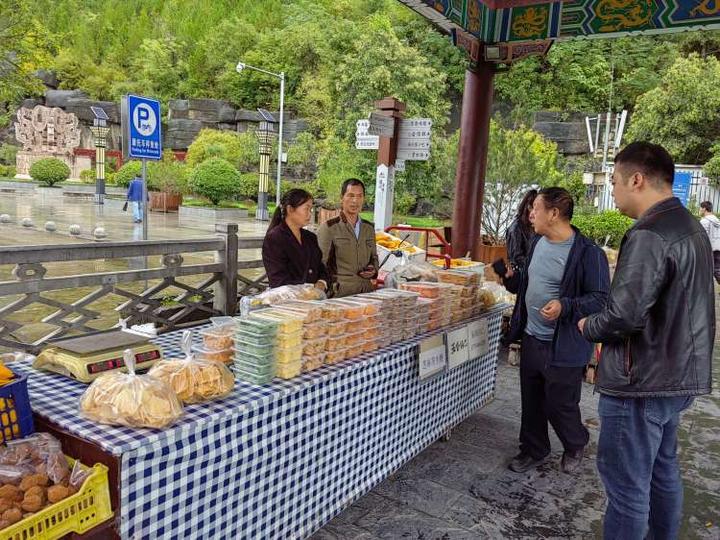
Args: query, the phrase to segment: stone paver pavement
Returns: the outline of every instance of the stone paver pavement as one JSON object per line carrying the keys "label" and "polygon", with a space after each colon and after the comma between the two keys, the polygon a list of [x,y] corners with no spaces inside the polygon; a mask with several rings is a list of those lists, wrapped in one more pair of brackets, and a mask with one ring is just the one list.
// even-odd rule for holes
{"label": "stone paver pavement", "polygon": [[[313,536],[311,540],[339,540],[404,539],[431,540],[568,538],[601,538],[601,520],[606,502],[604,492],[595,467],[598,432],[597,398],[590,385],[584,385],[581,407],[584,421],[592,434],[587,456],[579,473],[568,475],[558,470],[562,447],[552,431],[553,452],[550,459],[537,470],[526,474],[516,474],[507,469],[508,460],[517,453],[520,412],[518,368],[507,365],[504,356],[499,365],[496,399],[456,427],[448,442],[438,441],[336,517]],[[684,415],[681,427],[681,456],[685,489],[684,521],[681,539],[720,539],[720,391],[716,372],[714,394],[698,399],[692,409]]]}

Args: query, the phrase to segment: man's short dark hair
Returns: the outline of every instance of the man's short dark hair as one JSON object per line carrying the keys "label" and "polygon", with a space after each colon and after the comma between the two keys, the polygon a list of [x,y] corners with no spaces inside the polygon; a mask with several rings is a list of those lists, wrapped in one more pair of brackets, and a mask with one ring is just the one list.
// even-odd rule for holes
{"label": "man's short dark hair", "polygon": [[559,187],[549,187],[541,189],[538,193],[538,197],[542,197],[543,203],[547,209],[558,209],[560,216],[568,221],[572,220],[574,208],[574,202],[572,196],[566,189]]}
{"label": "man's short dark hair", "polygon": [[711,202],[709,201],[705,201],[700,203],[700,207],[710,213],[714,212],[713,211],[713,206]]}
{"label": "man's short dark hair", "polygon": [[364,196],[366,192],[365,184],[360,180],[356,178],[349,178],[343,182],[341,190],[341,198],[345,195],[347,191],[350,186],[361,186],[363,191]]}
{"label": "man's short dark hair", "polygon": [[675,166],[672,158],[666,149],[660,145],[655,144],[644,141],[637,141],[629,144],[619,153],[615,157],[615,166],[621,164],[627,166],[634,167],[645,176],[654,181],[659,188],[662,182],[672,187],[674,178]]}

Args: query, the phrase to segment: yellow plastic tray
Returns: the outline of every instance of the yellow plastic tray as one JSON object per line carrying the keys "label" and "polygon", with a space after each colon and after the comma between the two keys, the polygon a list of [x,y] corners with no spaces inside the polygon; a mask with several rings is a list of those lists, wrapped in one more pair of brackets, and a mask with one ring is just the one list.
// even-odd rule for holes
{"label": "yellow plastic tray", "polygon": [[[40,511],[7,528],[0,531],[0,540],[55,540],[73,532],[78,533],[84,533],[112,517],[113,513],[111,509],[108,478],[108,468],[101,464],[95,464],[90,475],[85,481],[79,492]],[[67,458],[72,468],[75,461],[71,458]],[[83,470],[88,470],[88,467],[82,466]]]}

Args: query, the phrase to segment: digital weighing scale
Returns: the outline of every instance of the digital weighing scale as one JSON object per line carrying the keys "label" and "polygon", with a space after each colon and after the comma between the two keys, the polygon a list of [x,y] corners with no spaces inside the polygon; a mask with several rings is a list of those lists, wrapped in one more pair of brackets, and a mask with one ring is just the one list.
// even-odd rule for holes
{"label": "digital weighing scale", "polygon": [[38,356],[33,364],[34,368],[52,371],[88,384],[105,373],[117,371],[127,372],[123,358],[123,350],[130,348],[135,352],[136,367],[138,371],[147,370],[163,357],[161,347],[149,341],[147,337],[118,330],[101,332],[78,337],[65,338],[49,342],[48,346]]}

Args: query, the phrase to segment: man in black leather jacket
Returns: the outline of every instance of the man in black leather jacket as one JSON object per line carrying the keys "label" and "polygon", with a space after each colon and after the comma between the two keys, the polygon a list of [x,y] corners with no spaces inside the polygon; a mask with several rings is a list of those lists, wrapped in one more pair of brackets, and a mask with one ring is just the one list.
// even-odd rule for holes
{"label": "man in black leather jacket", "polygon": [[644,539],[649,529],[651,538],[677,538],[682,514],[682,487],[677,456],[677,430],[680,412],[690,406],[694,396],[711,393],[711,363],[715,329],[714,296],[711,247],[703,228],[672,194],[674,164],[668,152],[660,146],[644,142],[637,142],[629,145],[616,156],[612,180],[614,201],[622,213],[637,220],[622,240],[608,305],[600,312],[579,321],[578,326],[586,339],[603,344],[596,387],[600,394],[599,409],[601,427],[597,458],[598,469],[608,497],[603,538]]}

